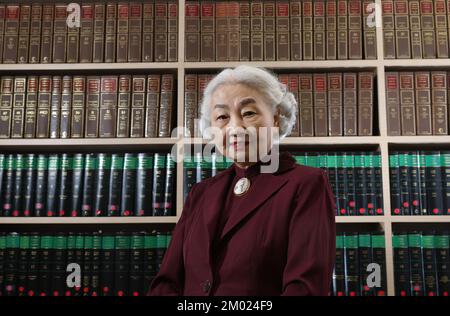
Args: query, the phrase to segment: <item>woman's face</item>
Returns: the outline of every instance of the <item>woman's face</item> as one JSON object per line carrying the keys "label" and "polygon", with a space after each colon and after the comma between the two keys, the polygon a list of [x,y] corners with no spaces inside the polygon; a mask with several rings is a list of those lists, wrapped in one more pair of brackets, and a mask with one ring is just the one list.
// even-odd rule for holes
{"label": "woman's face", "polygon": [[220,129],[220,135],[215,134],[215,141],[217,146],[223,155],[233,160],[242,167],[248,166],[254,163],[267,153],[272,146],[271,135],[271,127],[278,127],[279,121],[279,112],[274,113],[271,105],[267,104],[266,100],[260,92],[248,86],[241,84],[225,84],[217,88],[212,95],[211,108],[211,127]]}

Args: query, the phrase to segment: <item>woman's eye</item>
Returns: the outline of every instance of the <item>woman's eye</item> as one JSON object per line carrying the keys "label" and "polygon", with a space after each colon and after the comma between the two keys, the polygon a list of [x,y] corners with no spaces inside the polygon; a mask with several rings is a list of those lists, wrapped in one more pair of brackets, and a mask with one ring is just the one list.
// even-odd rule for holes
{"label": "woman's eye", "polygon": [[218,121],[227,119],[227,116],[225,115],[221,115],[217,116],[216,120],[218,120]]}
{"label": "woman's eye", "polygon": [[243,116],[246,117],[251,117],[257,113],[252,111],[251,111],[247,111],[243,113]]}

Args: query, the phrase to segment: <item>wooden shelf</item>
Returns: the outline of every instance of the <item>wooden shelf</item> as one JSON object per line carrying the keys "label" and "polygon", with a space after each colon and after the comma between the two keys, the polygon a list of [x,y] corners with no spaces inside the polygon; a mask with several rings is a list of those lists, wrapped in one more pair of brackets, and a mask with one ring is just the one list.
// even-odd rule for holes
{"label": "wooden shelf", "polygon": [[385,67],[390,67],[395,68],[393,67],[416,68],[420,68],[427,67],[425,68],[446,67],[450,67],[450,59],[394,59],[396,60],[391,59],[382,60]]}
{"label": "wooden shelf", "polygon": [[180,66],[178,62],[151,63],[145,62],[141,62],[139,63],[60,63],[38,64],[0,64],[0,72],[21,71],[71,71],[75,70],[78,71],[99,70],[103,71],[112,70],[141,70],[164,69],[178,69]]}
{"label": "wooden shelf", "polygon": [[391,222],[394,223],[450,223],[450,216],[448,215],[443,215],[439,216],[395,216],[391,217]]}
{"label": "wooden shelf", "polygon": [[384,216],[336,216],[335,219],[337,224],[342,223],[385,223],[386,221],[386,217]]}
{"label": "wooden shelf", "polygon": [[169,216],[167,217],[16,217],[18,218],[10,217],[0,217],[0,225],[5,224],[26,224],[30,225],[43,224],[68,224],[72,225],[83,224],[153,224],[176,223],[178,219],[176,216]]}
{"label": "wooden shelf", "polygon": [[70,139],[0,139],[0,148],[6,148],[4,147],[13,148],[36,147],[57,148],[64,146],[70,146],[74,147],[85,146],[100,146],[104,147],[113,146],[141,146],[156,145],[167,146],[176,144],[177,139],[173,138],[90,138],[74,138]]}

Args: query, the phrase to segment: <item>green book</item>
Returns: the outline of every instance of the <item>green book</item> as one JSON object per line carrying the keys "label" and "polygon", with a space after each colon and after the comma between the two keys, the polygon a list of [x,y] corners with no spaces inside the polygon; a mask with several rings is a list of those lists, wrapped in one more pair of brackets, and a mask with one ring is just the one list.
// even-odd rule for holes
{"label": "green book", "polygon": [[61,217],[70,216],[70,207],[72,191],[73,190],[71,186],[72,185],[73,167],[73,158],[70,154],[64,153],[60,155],[60,168],[59,177],[58,184],[59,182],[58,199],[58,207],[57,205],[58,215]]}
{"label": "green book", "polygon": [[19,257],[20,239],[20,235],[17,233],[9,233],[6,237],[6,247],[4,273],[5,296],[17,296],[17,284]]}
{"label": "green book", "polygon": [[36,186],[35,199],[35,216],[38,217],[45,216],[46,202],[47,181],[48,179],[48,157],[43,154],[39,154],[37,158],[37,168],[36,183],[35,188]]}
{"label": "green book", "polygon": [[48,179],[47,184],[46,215],[48,217],[56,216],[57,212],[56,212],[58,205],[58,199],[59,195],[58,192],[59,184],[58,182],[59,178],[59,174],[61,171],[61,158],[56,154],[50,154],[48,162]]}
{"label": "green book", "polygon": [[25,158],[23,154],[18,154],[15,156],[14,173],[13,199],[12,208],[12,216],[15,217],[23,216],[23,210],[22,206],[23,198],[23,189],[25,178],[24,162]]}
{"label": "green book", "polygon": [[95,172],[97,165],[97,158],[96,154],[85,154],[85,167],[84,171],[82,197],[83,195],[82,202],[82,216],[86,217],[87,216],[92,216],[93,214],[94,203],[95,183]]}
{"label": "green book", "polygon": [[122,232],[118,232],[115,237],[115,249],[114,272],[114,295],[119,296],[129,296],[129,283],[130,261],[130,236]]}
{"label": "green book", "polygon": [[[18,264],[17,271],[18,269],[17,280],[17,296],[25,296],[26,294],[28,270],[30,264],[29,260],[30,254],[30,235],[27,233],[22,233],[20,236],[20,242],[18,258]],[[4,258],[1,256],[0,254],[0,258]]]}
{"label": "green book", "polygon": [[70,205],[70,217],[76,217],[81,216],[82,205],[83,193],[84,171],[85,166],[84,165],[85,161],[84,154],[74,154],[72,166],[73,166],[72,173],[72,177]]}
{"label": "green book", "polygon": [[108,202],[109,183],[111,168],[111,155],[103,153],[99,153],[97,156],[97,164],[95,174],[95,192],[94,196],[95,200],[94,204],[95,216],[107,216]]}
{"label": "green book", "polygon": [[111,169],[109,182],[108,205],[108,216],[118,216],[119,214],[121,201],[122,187],[122,183],[124,160],[124,156],[121,154],[112,154],[111,161]]}
{"label": "green book", "polygon": [[11,216],[13,200],[14,188],[14,182],[15,162],[15,158],[13,154],[8,154],[5,163],[5,167],[6,171],[4,175],[3,189],[2,196],[2,210],[3,216]]}
{"label": "green book", "polygon": [[143,296],[146,294],[144,291],[144,238],[145,234],[141,232],[135,232],[137,233],[132,233],[131,238],[130,268],[129,279],[129,295],[134,296]]}
{"label": "green book", "polygon": [[[166,171],[165,182],[164,195],[163,216],[175,216],[176,211],[175,196],[176,198],[175,185],[175,162],[172,158],[171,154],[169,153],[166,158]],[[211,166],[211,164],[208,165]]]}
{"label": "green book", "polygon": [[27,216],[26,217],[35,215],[34,210],[35,202],[34,197],[35,199],[35,192],[36,188],[35,186],[37,174],[37,156],[34,154],[27,154],[25,158],[25,175],[23,193],[23,216]]}
{"label": "green book", "polygon": [[154,163],[152,154],[144,153],[139,153],[137,157],[138,163],[137,171],[136,192],[135,210],[137,216],[152,216],[152,197],[153,165]]}
{"label": "green book", "polygon": [[165,187],[166,165],[166,155],[159,153],[155,153],[154,158],[154,163],[153,186],[153,192],[152,197],[153,203],[153,207],[152,216],[162,216],[164,212]]}
{"label": "green book", "polygon": [[101,254],[100,255],[101,259],[100,282],[100,288],[102,296],[110,296],[115,295],[114,290],[114,280],[115,246],[115,237],[111,235],[103,235],[102,238]]}
{"label": "green book", "polygon": [[67,258],[67,235],[64,233],[59,233],[54,236],[53,253],[53,260],[51,268],[51,289],[50,294],[53,296],[64,296],[66,288],[66,268],[68,263]]}
{"label": "green book", "polygon": [[132,153],[126,153],[124,157],[124,164],[122,182],[121,205],[121,216],[131,216],[135,215],[135,205],[136,183],[138,160],[136,154]]}

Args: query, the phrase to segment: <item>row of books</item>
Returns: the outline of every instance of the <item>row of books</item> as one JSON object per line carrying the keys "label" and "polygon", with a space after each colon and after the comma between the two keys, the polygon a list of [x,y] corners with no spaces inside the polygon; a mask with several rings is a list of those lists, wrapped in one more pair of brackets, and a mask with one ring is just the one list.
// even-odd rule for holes
{"label": "row of books", "polygon": [[386,72],[385,76],[386,80],[387,131],[390,136],[434,135],[449,135],[449,121],[448,123],[449,112],[448,108],[450,100],[448,97],[450,89],[450,73],[445,71],[433,71],[429,72],[425,71],[411,72]]}
{"label": "row of books", "polygon": [[449,58],[449,54],[450,2],[443,0],[381,0],[382,10],[384,53],[386,59],[401,59],[442,58]]}
{"label": "row of books", "polygon": [[64,232],[51,234],[34,232],[28,233],[10,233],[0,232],[0,296],[142,296],[146,294],[152,280],[156,275],[171,239],[171,233],[153,231],[151,232],[86,233]]}
{"label": "row of books", "polygon": [[[294,95],[298,103],[298,112],[297,121],[290,136],[303,136],[307,137],[318,136],[372,136],[374,132],[374,72],[345,72],[343,73],[321,73],[279,74],[278,78]],[[206,74],[187,74],[185,78],[185,123],[186,131],[185,136],[199,136],[197,120],[200,112],[199,105],[201,104],[204,88],[214,76]]]}
{"label": "row of books", "polygon": [[175,216],[176,212],[175,193],[175,164],[171,154],[159,153],[141,153],[109,154],[103,153],[73,154],[63,153],[61,154],[0,154],[0,216],[19,217],[23,216],[50,217],[107,216]]}
{"label": "row of books", "polygon": [[[298,164],[310,166],[325,169],[336,200],[336,216],[355,216],[384,215],[382,184],[381,157],[379,152],[302,152],[293,154]],[[184,157],[184,196],[185,198],[194,184],[213,176],[230,166],[233,163],[219,155],[212,155],[208,157],[197,155]]]}
{"label": "row of books", "polygon": [[21,63],[71,63],[154,62],[176,62],[178,55],[178,1],[146,1],[131,2],[106,2],[75,4],[62,3],[52,4],[41,4],[37,3],[0,5],[0,61],[6,64]]}
{"label": "row of books", "polygon": [[50,76],[1,76],[0,107],[0,138],[74,138],[151,137],[170,137],[175,116],[172,112],[174,107],[174,76],[170,74],[153,74],[149,75],[124,75],[86,76],[82,75]]}
{"label": "row of books", "polygon": [[[338,232],[336,238],[336,256],[331,293],[334,296],[387,296],[386,264],[385,238],[383,232],[371,232],[373,233]],[[371,275],[374,271],[378,271],[374,277]],[[373,264],[379,265],[374,268]]]}
{"label": "row of books", "polygon": [[450,215],[450,151],[431,151],[418,150],[414,151],[392,151],[389,156],[390,172],[391,207],[393,215]]}
{"label": "row of books", "polygon": [[316,60],[377,59],[375,12],[374,1],[348,0],[313,0],[294,1],[186,1],[185,10],[185,61],[259,61]]}
{"label": "row of books", "polygon": [[449,296],[450,290],[450,261],[449,232],[398,232],[393,235],[393,254],[394,264],[395,294],[398,296]]}

